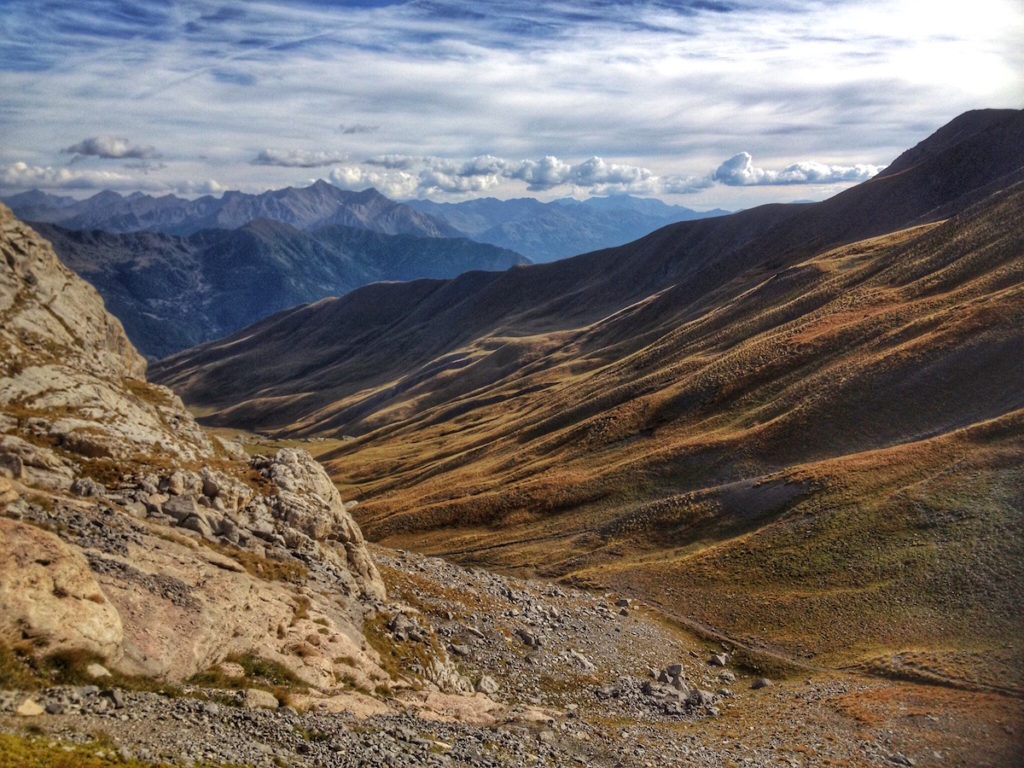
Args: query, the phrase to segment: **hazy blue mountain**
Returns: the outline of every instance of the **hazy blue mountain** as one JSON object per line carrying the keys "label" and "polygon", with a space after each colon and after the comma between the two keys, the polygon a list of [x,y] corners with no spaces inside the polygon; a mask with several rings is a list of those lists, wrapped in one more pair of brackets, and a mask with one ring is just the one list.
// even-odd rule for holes
{"label": "hazy blue mountain", "polygon": [[504,200],[483,198],[457,203],[438,203],[431,201],[409,201],[408,206],[442,220],[474,239],[512,249],[538,262],[549,261],[630,242],[668,224],[726,214],[720,209],[704,212],[667,204],[659,200],[620,195],[578,201],[570,198],[544,203],[531,198]]}
{"label": "hazy blue mountain", "polygon": [[208,195],[190,201],[170,194],[156,198],[139,192],[124,196],[112,191],[104,191],[82,201],[48,195],[36,190],[13,196],[4,200],[16,215],[26,221],[52,223],[74,230],[96,229],[118,233],[147,230],[185,236],[206,229],[221,228],[234,229],[257,219],[276,221],[306,230],[333,224],[357,227],[387,234],[407,234],[426,237],[457,237],[463,234],[445,222],[382,195],[372,188],[357,192],[342,190],[322,180],[304,188],[290,187],[254,195],[235,191],[226,191],[220,199]]}
{"label": "hazy blue mountain", "polygon": [[52,242],[62,261],[99,290],[109,310],[121,320],[130,339],[148,357],[161,357],[228,334],[277,311],[348,291],[374,281],[453,277],[470,270],[502,270],[528,261],[509,250],[460,238],[436,238],[386,234],[335,224],[307,232],[280,222],[257,219],[234,229],[207,229],[184,237],[149,231],[114,233],[92,230],[69,230],[53,224],[35,224],[39,232]]}

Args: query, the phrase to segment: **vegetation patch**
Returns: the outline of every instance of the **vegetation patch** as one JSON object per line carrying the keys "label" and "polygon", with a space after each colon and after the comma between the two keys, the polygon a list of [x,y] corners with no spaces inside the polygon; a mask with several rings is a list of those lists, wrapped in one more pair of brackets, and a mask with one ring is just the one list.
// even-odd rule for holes
{"label": "vegetation patch", "polygon": [[[87,667],[91,664],[104,664],[103,658],[93,652],[77,649],[66,649],[40,656],[33,654],[33,648],[29,644],[12,646],[0,642],[0,688],[26,690],[31,690],[60,685],[81,685],[94,684],[98,681],[88,674]],[[173,697],[179,696],[182,692],[180,688],[153,678],[123,674],[111,669],[111,676],[102,678],[102,685],[137,691],[154,692]]]}
{"label": "vegetation patch", "polygon": [[[0,768],[108,768],[115,765],[124,768],[171,768],[171,763],[142,761],[137,759],[124,757],[114,743],[103,737],[83,743],[73,743],[38,734],[0,733]],[[196,768],[239,768],[233,764],[203,762],[193,763]]]}
{"label": "vegetation patch", "polygon": [[295,583],[300,583],[304,582],[308,574],[307,568],[299,561],[292,559],[281,559],[262,556],[253,551],[200,537],[196,540],[201,544],[239,563],[250,575],[269,581],[283,581]]}

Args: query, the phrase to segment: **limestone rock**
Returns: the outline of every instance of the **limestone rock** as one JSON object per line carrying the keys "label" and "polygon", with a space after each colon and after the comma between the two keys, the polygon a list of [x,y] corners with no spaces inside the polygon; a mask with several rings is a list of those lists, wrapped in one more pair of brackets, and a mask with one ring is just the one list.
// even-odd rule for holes
{"label": "limestone rock", "polygon": [[26,523],[0,518],[0,638],[11,643],[29,637],[43,641],[48,652],[64,648],[78,648],[92,651],[106,658],[118,656],[123,638],[122,622],[118,613],[108,601],[92,573],[85,557],[53,534]]}
{"label": "limestone rock", "polygon": [[385,596],[384,584],[366,548],[361,531],[347,510],[336,488],[323,468],[307,452],[296,449],[280,449],[274,457],[254,457],[252,465],[280,488],[276,502],[275,515],[286,524],[316,541],[330,540],[343,549],[349,570],[365,595],[381,599]]}
{"label": "limestone rock", "polygon": [[99,679],[113,676],[110,671],[104,666],[94,662],[87,665],[86,670],[86,674],[93,679]]}
{"label": "limestone rock", "polygon": [[476,691],[489,695],[496,694],[500,688],[499,684],[491,677],[485,674],[481,676],[475,687]]}
{"label": "limestone rock", "polygon": [[17,716],[24,717],[34,717],[42,715],[45,710],[40,704],[33,699],[26,699],[16,708],[15,713]]}
{"label": "limestone rock", "polygon": [[277,698],[271,692],[260,689],[250,688],[245,690],[243,701],[245,707],[252,708],[277,709],[279,705]]}

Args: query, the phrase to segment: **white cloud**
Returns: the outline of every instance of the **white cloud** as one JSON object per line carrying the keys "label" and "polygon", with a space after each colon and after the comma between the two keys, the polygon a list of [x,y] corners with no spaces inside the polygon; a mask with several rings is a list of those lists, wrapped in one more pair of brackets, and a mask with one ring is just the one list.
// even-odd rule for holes
{"label": "white cloud", "polygon": [[764,169],[754,166],[751,154],[747,152],[740,152],[722,163],[711,176],[713,180],[729,186],[783,185],[819,183],[828,184],[865,181],[878,173],[883,167],[867,164],[859,164],[852,166],[828,165],[813,161],[804,161],[791,164],[779,170]]}
{"label": "white cloud", "polygon": [[313,168],[345,162],[348,158],[342,153],[322,151],[284,150],[277,150],[268,148],[260,151],[251,162],[255,165],[261,165],[300,168]]}
{"label": "white cloud", "polygon": [[117,190],[162,189],[163,185],[150,182],[133,176],[105,170],[88,170],[30,165],[24,162],[17,162],[0,169],[0,187],[11,189],[28,189],[32,188],[53,189],[108,189]]}
{"label": "white cloud", "polygon": [[[100,0],[49,4],[44,14],[32,0],[8,0],[4,7],[0,70],[4,85],[4,109],[0,111],[0,166],[22,159],[41,168],[65,163],[56,148],[81,149],[82,165],[152,151],[120,137],[132,135],[158,147],[169,165],[148,174],[173,189],[178,179],[214,177],[232,188],[258,189],[297,183],[306,175],[293,172],[320,158],[284,157],[298,165],[252,165],[253,151],[262,147],[332,147],[354,158],[459,158],[454,167],[409,160],[375,166],[410,173],[390,180],[417,195],[420,184],[462,191],[472,175],[500,198],[532,186],[538,196],[586,186],[698,195],[700,205],[736,207],[787,198],[779,180],[849,184],[859,163],[885,163],[966,108],[1019,105],[1024,86],[1024,21],[1019,0],[981,0],[925,6],[920,0],[733,2],[729,13],[716,13],[711,3],[640,0],[629,3],[488,3],[471,13],[455,0],[420,3],[291,3],[275,0],[238,5],[238,12],[222,13],[207,4],[136,3],[148,12],[127,14]],[[773,162],[758,182],[756,166],[735,168],[739,185],[711,182],[698,174],[713,169],[738,146]],[[580,166],[593,156],[628,170]],[[828,157],[828,171],[795,160]]]}
{"label": "white cloud", "polygon": [[135,145],[126,138],[107,135],[101,135],[85,139],[61,150],[61,153],[110,159],[144,159],[156,156],[155,147]]}
{"label": "white cloud", "polygon": [[329,180],[337,186],[343,189],[359,191],[371,187],[375,188],[384,195],[393,199],[405,199],[416,196],[418,185],[418,177],[400,170],[384,170],[368,169],[353,165],[334,167],[329,174]]}
{"label": "white cloud", "polygon": [[192,180],[181,182],[175,185],[175,190],[180,194],[185,196],[208,195],[219,195],[228,189],[214,179],[208,179],[201,181],[194,181]]}

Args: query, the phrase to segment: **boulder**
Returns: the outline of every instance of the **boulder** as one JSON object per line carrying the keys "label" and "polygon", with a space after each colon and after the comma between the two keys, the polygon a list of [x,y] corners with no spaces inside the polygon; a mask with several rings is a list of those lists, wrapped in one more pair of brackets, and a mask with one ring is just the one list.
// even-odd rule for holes
{"label": "boulder", "polygon": [[281,489],[273,500],[272,513],[279,520],[316,541],[329,540],[336,543],[345,556],[347,569],[363,596],[384,599],[386,595],[384,584],[367,550],[361,531],[347,510],[337,490],[321,465],[304,451],[293,449],[281,449],[271,458],[259,456],[253,458],[252,466]]}
{"label": "boulder", "polygon": [[0,518],[0,638],[8,642],[17,642],[27,637],[38,640],[47,652],[68,648],[82,649],[94,652],[105,658],[118,657],[123,637],[121,618],[113,606],[109,603],[91,571],[85,556],[53,534],[26,523]]}
{"label": "boulder", "polygon": [[260,689],[250,688],[245,690],[243,697],[243,705],[247,708],[277,709],[279,705],[278,699],[271,692]]}
{"label": "boulder", "polygon": [[26,699],[16,708],[15,713],[17,716],[24,717],[34,717],[42,715],[45,710],[40,704],[33,699]]}
{"label": "boulder", "polygon": [[492,695],[497,693],[500,688],[499,684],[492,678],[484,673],[475,685],[475,690],[486,695]]}

